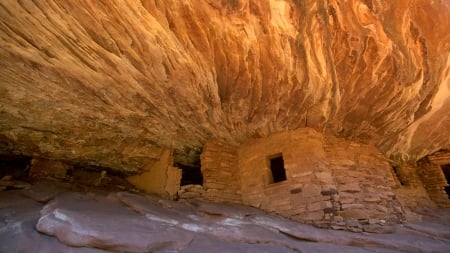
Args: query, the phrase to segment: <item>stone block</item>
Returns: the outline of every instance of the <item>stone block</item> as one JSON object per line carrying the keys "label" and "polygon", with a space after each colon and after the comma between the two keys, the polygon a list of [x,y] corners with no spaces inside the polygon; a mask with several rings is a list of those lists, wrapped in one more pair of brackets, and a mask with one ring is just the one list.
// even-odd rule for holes
{"label": "stone block", "polygon": [[290,192],[291,194],[295,194],[302,193],[302,188],[293,188],[295,189],[291,189]]}
{"label": "stone block", "polygon": [[323,196],[322,194],[321,199],[323,201],[331,201],[331,196]]}
{"label": "stone block", "polygon": [[346,218],[363,219],[368,219],[370,218],[369,214],[366,209],[349,209],[341,211],[340,215]]}
{"label": "stone block", "polygon": [[[339,163],[341,166],[349,167],[353,165],[355,165],[355,160],[345,159],[341,159],[340,158]],[[347,151],[342,157],[344,157],[348,155]]]}
{"label": "stone block", "polygon": [[307,205],[307,211],[312,212],[316,211],[321,210],[324,208],[324,203],[322,202],[314,202],[316,203],[311,203]]}
{"label": "stone block", "polygon": [[324,213],[321,209],[320,211],[310,212],[308,212],[291,217],[296,220],[305,221],[315,221],[322,220],[324,216]]}
{"label": "stone block", "polygon": [[345,223],[347,227],[353,227],[362,228],[362,226],[357,219],[353,218],[347,218],[346,220],[345,218]]}
{"label": "stone block", "polygon": [[345,223],[342,222],[344,221],[344,218],[342,216],[336,215],[337,216],[333,216],[333,222],[337,224],[339,223],[343,223],[343,224],[342,224],[340,225],[345,225]]}
{"label": "stone block", "polygon": [[332,224],[330,227],[331,229],[336,230],[345,230],[347,229],[345,225],[345,223],[343,224]]}
{"label": "stone block", "polygon": [[364,205],[362,204],[358,204],[353,203],[349,204],[342,204],[342,208],[343,210],[350,209],[360,209],[364,208]]}
{"label": "stone block", "polygon": [[376,207],[376,211],[377,210],[383,213],[388,213],[388,208],[384,206],[380,205],[376,205],[375,209]]}
{"label": "stone block", "polygon": [[331,184],[333,182],[333,178],[332,177],[331,172],[319,172],[315,173],[315,176],[318,181],[323,184]]}
{"label": "stone block", "polygon": [[323,204],[324,208],[333,208],[333,203],[331,201],[327,200],[328,201],[323,201]]}
{"label": "stone block", "polygon": [[340,184],[344,184],[351,183],[355,182],[355,178],[350,177],[345,173],[344,175],[340,176],[336,175],[335,178],[337,183]]}
{"label": "stone block", "polygon": [[361,190],[359,183],[350,183],[346,184],[343,184],[339,185],[339,191],[344,192],[360,192]]}
{"label": "stone block", "polygon": [[300,178],[305,177],[310,178],[312,176],[313,172],[311,171],[293,171],[292,173],[292,177],[295,178]]}
{"label": "stone block", "polygon": [[337,190],[333,188],[328,188],[330,189],[324,190],[321,191],[321,195],[328,196],[333,195],[335,195],[339,192]]}
{"label": "stone block", "polygon": [[339,203],[340,202],[342,204],[350,204],[355,203],[355,198],[353,197],[340,197]]}
{"label": "stone block", "polygon": [[292,217],[307,212],[306,207],[307,206],[292,206],[292,207],[289,211],[289,217]]}
{"label": "stone block", "polygon": [[372,203],[377,203],[381,201],[381,198],[378,196],[373,196],[371,197],[366,197],[362,200],[365,202]]}
{"label": "stone block", "polygon": [[312,184],[305,184],[303,188],[302,189],[302,193],[304,197],[308,197],[319,196],[321,195],[321,189],[320,185]]}

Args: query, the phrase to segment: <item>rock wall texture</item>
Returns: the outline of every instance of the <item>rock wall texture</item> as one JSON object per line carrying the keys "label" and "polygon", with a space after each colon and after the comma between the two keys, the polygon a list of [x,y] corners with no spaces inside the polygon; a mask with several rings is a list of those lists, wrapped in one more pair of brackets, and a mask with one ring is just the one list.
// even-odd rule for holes
{"label": "rock wall texture", "polygon": [[253,137],[262,137],[283,131],[309,127],[335,135],[372,143],[392,159],[413,161],[437,150],[450,147],[450,100],[449,91],[450,7],[448,1],[409,0],[389,1],[368,0],[330,1],[246,0],[185,0],[124,0],[107,2],[94,0],[60,1],[49,0],[23,1],[3,0],[0,4],[0,151],[69,160],[134,172],[158,160],[163,147],[198,151],[207,140],[216,139],[226,143],[239,144]]}
{"label": "rock wall texture", "polygon": [[[391,166],[388,161],[377,149],[370,145],[352,142],[332,137],[325,138],[324,147],[332,173],[332,177],[336,179],[338,194],[335,198],[335,204],[341,209],[334,213],[343,217],[344,221],[347,220],[357,219],[361,224],[374,223],[396,223],[404,220],[404,211],[393,189],[398,187],[398,181]],[[348,221],[345,226],[349,226]]]}
{"label": "rock wall texture", "polygon": [[450,195],[446,194],[445,187],[449,186],[448,180],[444,174],[443,168],[441,166],[450,164],[450,152],[446,151],[446,152],[441,151],[437,152],[418,161],[418,165],[417,172],[421,179],[431,199],[438,205],[444,207],[450,207]]}
{"label": "rock wall texture", "polygon": [[[251,205],[296,220],[313,223],[317,225],[331,226],[336,229],[347,229],[360,232],[365,225],[368,230],[375,224],[400,222],[403,218],[403,211],[392,190],[397,184],[391,167],[386,159],[377,149],[370,145],[356,143],[340,138],[325,136],[310,128],[305,128],[250,141],[239,147],[239,167],[241,171],[241,180],[243,203]],[[286,172],[286,181],[271,183],[271,171],[268,161],[273,154],[282,154]]]}
{"label": "rock wall texture", "polygon": [[241,175],[238,163],[238,151],[236,146],[234,146],[216,142],[210,142],[205,145],[201,157],[201,169],[203,177],[203,187],[205,192],[202,197],[209,200],[233,203],[242,203],[241,180]]}
{"label": "rock wall texture", "polygon": [[[295,132],[287,132],[269,137],[251,141],[240,148],[240,165],[242,172],[243,199],[244,203],[286,216],[305,221],[321,220],[324,216],[324,209],[333,207],[330,195],[325,196],[321,195],[322,190],[336,193],[336,186],[329,167],[327,163],[321,134],[311,129],[303,129]],[[268,159],[277,154],[282,154],[287,180],[272,184],[272,174]]]}

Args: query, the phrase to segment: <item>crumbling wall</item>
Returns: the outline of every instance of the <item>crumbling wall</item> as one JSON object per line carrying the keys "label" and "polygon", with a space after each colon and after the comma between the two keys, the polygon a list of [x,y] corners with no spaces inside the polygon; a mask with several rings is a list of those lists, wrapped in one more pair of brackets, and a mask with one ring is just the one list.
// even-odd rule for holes
{"label": "crumbling wall", "polygon": [[201,169],[203,177],[203,186],[204,192],[202,193],[202,197],[209,200],[233,203],[241,203],[242,201],[240,174],[238,164],[237,147],[232,145],[225,144],[218,142],[210,142],[203,147],[203,151],[200,158],[201,160]]}
{"label": "crumbling wall", "polygon": [[31,161],[31,165],[29,173],[30,177],[41,178],[50,177],[60,179],[65,179],[66,175],[67,172],[70,166],[63,162],[62,161],[52,160],[41,158],[33,158]]}
{"label": "crumbling wall", "polygon": [[434,159],[424,158],[418,161],[418,173],[430,197],[438,206],[445,207],[450,207],[450,202],[444,188],[449,185],[448,184],[439,163],[437,159],[433,160]]}
{"label": "crumbling wall", "polygon": [[128,183],[129,182],[137,188],[146,192],[155,194],[172,199],[176,198],[177,191],[180,187],[181,175],[181,170],[172,166],[173,162],[172,150],[168,149],[164,149],[161,154],[158,162],[152,163],[145,167],[144,172],[141,174],[133,176],[127,178]]}
{"label": "crumbling wall", "polygon": [[421,221],[423,216],[414,211],[419,206],[426,206],[435,207],[436,205],[430,198],[424,186],[417,173],[417,166],[413,164],[401,163],[403,164],[396,164],[393,168],[395,175],[398,180],[396,184],[393,188],[395,194],[397,198],[400,202],[405,212],[405,216],[408,221]]}

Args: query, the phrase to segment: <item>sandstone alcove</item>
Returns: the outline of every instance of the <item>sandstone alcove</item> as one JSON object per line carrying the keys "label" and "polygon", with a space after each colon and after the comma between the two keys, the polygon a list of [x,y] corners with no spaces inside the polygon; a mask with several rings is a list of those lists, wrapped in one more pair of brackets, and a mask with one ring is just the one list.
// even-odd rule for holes
{"label": "sandstone alcove", "polygon": [[[441,0],[410,0],[388,1],[369,0],[327,1],[269,0],[140,0],[106,1],[86,0],[63,1],[45,0],[23,1],[5,0],[0,5],[0,252],[83,252],[115,251],[120,252],[203,252],[202,247],[209,245],[219,252],[326,252],[335,246],[339,252],[366,251],[445,251],[449,248],[450,202],[450,2]],[[370,236],[362,233],[390,233],[390,237]],[[369,244],[356,249],[361,242]]]}
{"label": "sandstone alcove", "polygon": [[[24,156],[11,154],[0,154],[0,179],[5,178],[9,178],[13,180],[23,180],[27,178],[29,173],[31,162],[31,157]],[[3,182],[0,182],[0,189],[5,190],[14,189],[14,185],[6,181],[8,180],[3,180]]]}

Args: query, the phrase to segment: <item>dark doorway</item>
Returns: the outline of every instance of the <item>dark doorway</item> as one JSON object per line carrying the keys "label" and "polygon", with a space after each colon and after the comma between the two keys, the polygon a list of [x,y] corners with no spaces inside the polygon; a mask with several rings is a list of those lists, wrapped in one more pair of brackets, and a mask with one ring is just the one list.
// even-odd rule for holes
{"label": "dark doorway", "polygon": [[406,184],[403,177],[400,173],[399,168],[398,166],[392,166],[392,168],[396,177],[402,186],[406,185]]}
{"label": "dark doorway", "polygon": [[[448,184],[450,183],[450,164],[445,164],[447,165],[441,165],[441,167],[447,181],[447,185]],[[446,192],[449,199],[450,199],[450,186],[446,186],[445,189]]]}
{"label": "dark doorway", "polygon": [[279,182],[284,181],[287,179],[286,176],[286,172],[284,166],[284,161],[281,153],[278,155],[273,156],[270,158],[270,167],[272,178],[271,183],[275,183]]}
{"label": "dark doorway", "polygon": [[180,164],[176,164],[176,166],[182,170],[182,175],[180,185],[181,186],[193,184],[198,185],[203,185],[203,176],[201,172],[201,168],[200,167],[196,167],[188,166]]}
{"label": "dark doorway", "polygon": [[0,179],[4,177],[5,176],[10,176],[14,179],[25,179],[27,178],[30,167],[31,161],[31,157],[22,156],[18,155],[0,155]]}

